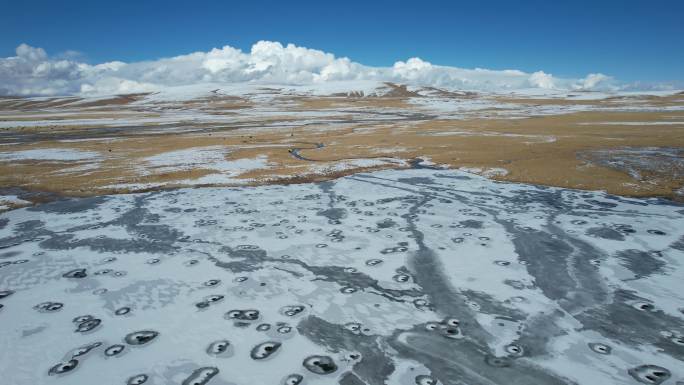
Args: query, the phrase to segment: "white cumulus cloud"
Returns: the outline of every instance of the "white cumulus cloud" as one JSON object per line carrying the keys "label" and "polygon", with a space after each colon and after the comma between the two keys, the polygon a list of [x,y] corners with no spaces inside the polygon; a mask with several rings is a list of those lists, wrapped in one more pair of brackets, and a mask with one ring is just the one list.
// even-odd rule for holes
{"label": "white cumulus cloud", "polygon": [[532,86],[547,89],[551,89],[555,88],[555,84],[553,76],[542,71],[538,71],[533,73],[529,76],[529,81]]}
{"label": "white cumulus cloud", "polygon": [[531,73],[515,70],[468,69],[435,65],[416,57],[396,62],[392,67],[371,67],[318,50],[270,41],[258,41],[248,53],[230,46],[163,59],[128,63],[116,61],[93,65],[79,62],[78,55],[49,56],[43,49],[23,44],[16,48],[16,56],[0,58],[0,95],[98,95],[153,91],[175,86],[202,83],[241,83],[245,82],[265,84],[302,85],[351,80],[388,81],[419,86],[432,86],[452,89],[502,91],[530,88],[579,90],[584,89],[613,90],[621,85],[611,77],[601,74],[590,74],[581,79],[558,78],[543,71]]}

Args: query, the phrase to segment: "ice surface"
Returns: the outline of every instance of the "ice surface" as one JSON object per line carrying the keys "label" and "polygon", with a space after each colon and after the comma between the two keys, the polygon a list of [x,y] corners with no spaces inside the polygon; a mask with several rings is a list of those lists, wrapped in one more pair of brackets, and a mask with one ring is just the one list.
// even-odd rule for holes
{"label": "ice surface", "polygon": [[597,384],[674,383],[684,378],[684,268],[684,208],[664,200],[625,198],[599,193],[496,182],[456,170],[410,169],[357,174],[330,182],[282,186],[188,189],[65,200],[0,213],[0,383],[13,385],[62,384],[210,384],[344,384]]}

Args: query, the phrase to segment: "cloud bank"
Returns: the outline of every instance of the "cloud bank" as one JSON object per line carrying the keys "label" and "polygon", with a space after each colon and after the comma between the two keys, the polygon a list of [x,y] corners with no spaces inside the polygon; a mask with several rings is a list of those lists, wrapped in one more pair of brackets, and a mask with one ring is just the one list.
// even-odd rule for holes
{"label": "cloud bank", "polygon": [[245,83],[296,85],[318,84],[335,81],[366,80],[395,82],[405,84],[467,90],[501,91],[531,88],[579,90],[617,90],[625,86],[608,76],[597,73],[578,79],[559,78],[542,71],[531,73],[515,70],[466,69],[455,67],[434,65],[417,57],[399,61],[390,67],[373,67],[354,62],[345,57],[339,58],[330,53],[289,44],[285,46],[278,42],[258,41],[248,53],[229,46],[159,60],[127,63],[116,61],[94,65],[78,62],[76,54],[51,57],[42,49],[23,44],[16,48],[16,56],[0,58],[0,95],[100,95],[155,91],[168,87],[204,83]]}

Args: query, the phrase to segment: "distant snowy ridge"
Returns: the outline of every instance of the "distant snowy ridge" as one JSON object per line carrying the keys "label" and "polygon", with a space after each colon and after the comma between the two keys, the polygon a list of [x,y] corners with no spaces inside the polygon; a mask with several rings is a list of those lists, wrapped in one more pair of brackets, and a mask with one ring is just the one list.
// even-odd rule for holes
{"label": "distant snowy ridge", "polygon": [[[515,70],[466,69],[455,67],[434,65],[419,58],[412,58],[394,63],[392,67],[373,67],[354,62],[345,57],[338,58],[330,53],[289,44],[285,46],[278,42],[258,41],[247,53],[230,46],[157,60],[127,63],[116,61],[93,65],[71,60],[50,57],[45,50],[24,44],[16,48],[16,56],[0,58],[0,95],[38,96],[63,95],[89,96],[158,91],[171,87],[204,83],[231,84],[243,83],[297,85],[320,85],[332,82],[386,81],[416,86],[429,86],[450,89],[488,91],[501,91],[525,89],[622,91],[634,89],[635,86],[622,83],[604,74],[592,73],[581,79],[559,78],[542,71],[531,73]],[[666,85],[655,88],[669,89]]]}

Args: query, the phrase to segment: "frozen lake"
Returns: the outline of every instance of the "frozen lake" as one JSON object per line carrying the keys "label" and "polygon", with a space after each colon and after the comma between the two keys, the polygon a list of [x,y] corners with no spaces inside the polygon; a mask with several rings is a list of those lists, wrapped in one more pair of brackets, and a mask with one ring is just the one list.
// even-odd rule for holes
{"label": "frozen lake", "polygon": [[498,182],[456,171],[418,169],[358,174],[324,183],[242,188],[186,189],[59,201],[0,214],[0,384],[99,384],[104,377],[112,384],[369,384],[661,384],[681,384],[684,378],[684,207],[663,200],[623,198],[599,193]]}

